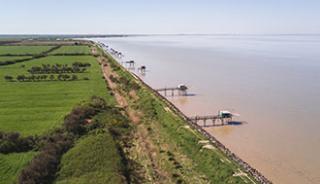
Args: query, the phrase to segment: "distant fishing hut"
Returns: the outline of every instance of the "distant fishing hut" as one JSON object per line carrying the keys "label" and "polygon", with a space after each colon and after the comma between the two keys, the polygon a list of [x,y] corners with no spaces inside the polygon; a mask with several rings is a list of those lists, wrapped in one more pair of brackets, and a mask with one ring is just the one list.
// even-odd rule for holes
{"label": "distant fishing hut", "polygon": [[129,65],[130,69],[132,67],[134,67],[135,63],[135,61],[134,60],[131,60],[124,62]]}
{"label": "distant fishing hut", "polygon": [[146,66],[142,65],[144,66],[139,67],[138,70],[139,71],[142,73],[145,73],[146,71]]}

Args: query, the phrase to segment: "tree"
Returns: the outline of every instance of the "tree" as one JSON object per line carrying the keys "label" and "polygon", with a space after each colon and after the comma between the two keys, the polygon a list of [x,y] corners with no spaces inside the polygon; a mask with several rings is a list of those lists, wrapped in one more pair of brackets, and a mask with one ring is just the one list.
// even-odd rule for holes
{"label": "tree", "polygon": [[55,76],[54,75],[50,75],[50,79],[51,81],[55,80]]}
{"label": "tree", "polygon": [[66,74],[64,75],[63,76],[64,81],[68,80],[72,77],[71,76]]}
{"label": "tree", "polygon": [[76,81],[74,80],[78,80],[78,79],[77,75],[72,75],[72,76],[71,80]]}
{"label": "tree", "polygon": [[18,75],[17,78],[17,80],[21,82],[21,81],[25,81],[26,77],[27,76],[22,75]]}
{"label": "tree", "polygon": [[5,78],[4,79],[8,81],[13,81],[13,77],[8,75],[7,75],[3,77]]}

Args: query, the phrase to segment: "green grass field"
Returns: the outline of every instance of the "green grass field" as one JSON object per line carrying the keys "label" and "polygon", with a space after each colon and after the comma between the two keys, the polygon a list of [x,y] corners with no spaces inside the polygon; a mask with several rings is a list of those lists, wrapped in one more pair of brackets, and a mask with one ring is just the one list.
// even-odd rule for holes
{"label": "green grass field", "polygon": [[29,152],[25,153],[14,153],[6,155],[2,154],[0,154],[0,184],[11,184],[16,182],[17,181],[17,177],[22,168],[29,162],[36,153],[34,152]]}
{"label": "green grass field", "polygon": [[60,164],[61,168],[59,175],[55,183],[60,184],[82,184],[93,183],[97,184],[114,183],[112,184],[124,183],[123,179],[118,173],[121,168],[121,164],[120,157],[112,137],[108,132],[104,132],[106,133],[92,134],[81,139],[78,142],[73,148],[64,155]]}
{"label": "green grass field", "polygon": [[[0,109],[0,131],[10,132],[11,131],[17,131],[25,135],[42,134],[55,127],[59,126],[64,116],[78,103],[89,98],[94,95],[105,97],[107,97],[106,86],[102,78],[101,71],[95,58],[90,56],[51,56],[24,63],[25,68],[22,68],[20,64],[5,66],[0,67],[0,83],[1,87],[0,94],[0,100],[1,104]],[[10,75],[27,74],[26,70],[32,66],[35,66],[43,64],[65,64],[75,62],[75,61],[84,62],[88,62],[92,64],[88,71],[84,73],[78,74],[79,79],[87,77],[91,80],[67,81],[55,81],[33,82],[8,82],[4,80],[4,75]]]}
{"label": "green grass field", "polygon": [[52,52],[51,54],[90,54],[90,48],[87,46],[62,46],[62,47]]}
{"label": "green grass field", "polygon": [[39,54],[43,52],[47,51],[52,48],[54,47],[52,46],[0,46],[0,55],[4,55],[9,54],[16,55],[33,54],[31,55],[38,54]]}
{"label": "green grass field", "polygon": [[[102,77],[101,70],[95,58],[91,56],[50,56],[39,59],[36,59],[31,61],[4,66],[0,66],[0,131],[7,132],[20,132],[23,136],[32,135],[42,135],[47,133],[51,130],[61,125],[64,117],[75,105],[87,100],[94,95],[104,97],[110,104],[114,103],[113,98],[106,91],[106,85]],[[27,70],[33,66],[38,66],[44,64],[69,64],[76,62],[89,62],[91,65],[85,73],[76,74],[80,80],[74,81],[53,81],[31,82],[7,82],[4,78],[5,75],[15,76],[23,74],[29,75]],[[31,152],[23,153],[0,154],[0,184],[10,184],[17,180],[17,177],[21,169],[31,160],[35,153]],[[0,54],[38,54],[52,48],[52,46],[0,46]],[[65,52],[74,52],[81,53],[85,51],[89,52],[88,46],[68,46]],[[17,59],[17,57],[0,57],[1,61],[11,59]],[[83,80],[84,77],[88,77],[90,80]]]}

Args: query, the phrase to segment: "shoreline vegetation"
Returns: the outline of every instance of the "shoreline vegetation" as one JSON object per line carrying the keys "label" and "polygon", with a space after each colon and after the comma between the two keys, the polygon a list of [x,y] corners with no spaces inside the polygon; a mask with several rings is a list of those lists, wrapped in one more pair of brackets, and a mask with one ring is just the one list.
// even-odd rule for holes
{"label": "shoreline vegetation", "polygon": [[216,147],[221,151],[228,157],[239,165],[248,173],[256,179],[254,180],[264,184],[273,183],[268,179],[261,173],[239,157],[230,150],[214,137],[214,136],[207,132],[207,131],[197,124],[189,120],[189,118],[178,108],[171,102],[157,91],[155,90],[149,85],[142,80],[139,76],[123,67],[115,58],[117,56],[112,56],[112,54],[102,48],[104,47],[98,43],[97,43],[101,48],[102,49],[110,55],[115,60],[116,60],[121,68],[129,73],[142,84],[147,88],[156,96],[164,102],[170,109],[173,112],[179,116],[186,122],[188,123],[188,125],[199,132],[209,140]]}
{"label": "shoreline vegetation", "polygon": [[[19,55],[29,55],[32,49],[32,60],[0,65],[0,83],[6,88],[1,93],[3,104],[0,108],[0,184],[16,183],[25,184],[50,183],[65,184],[92,183],[120,183],[171,183],[175,184],[192,183],[272,183],[266,178],[235,155],[212,136],[198,126],[189,122],[186,116],[170,102],[145,83],[138,77],[124,68],[107,52],[95,42],[83,40],[33,40],[23,41],[7,42],[0,44],[0,54],[15,57]],[[37,79],[35,75],[68,75],[68,73],[78,75],[76,80],[47,80],[49,76]],[[29,82],[12,82],[15,76],[30,74],[36,78],[28,78]],[[26,46],[38,46],[35,50]],[[1,51],[10,49],[10,52],[1,53]],[[78,68],[87,67],[83,72]],[[77,80],[86,78],[89,80]]]}

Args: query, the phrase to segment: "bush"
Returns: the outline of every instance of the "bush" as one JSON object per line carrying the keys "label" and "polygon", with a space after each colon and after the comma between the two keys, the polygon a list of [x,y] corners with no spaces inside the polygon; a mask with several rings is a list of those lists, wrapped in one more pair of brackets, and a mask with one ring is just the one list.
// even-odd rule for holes
{"label": "bush", "polygon": [[13,81],[14,78],[12,76],[6,75],[5,74],[4,79],[8,81]]}
{"label": "bush", "polygon": [[61,157],[67,150],[71,148],[73,143],[73,139],[63,134],[55,134],[49,139],[46,145],[42,148],[40,153],[36,156],[33,159],[29,165],[23,169],[19,177],[19,184],[29,184],[46,183],[50,183],[54,180],[57,169],[60,162]]}
{"label": "bush", "polygon": [[64,120],[64,126],[67,131],[77,135],[82,135],[85,131],[86,130],[84,126],[87,120],[88,119],[93,118],[91,117],[98,113],[96,108],[88,105],[84,106],[75,107],[70,114],[67,115]]}
{"label": "bush", "polygon": [[97,96],[93,96],[92,98],[91,96],[90,106],[91,106],[97,109],[98,110],[106,109],[107,107],[106,101],[102,98]]}
{"label": "bush", "polygon": [[5,154],[15,152],[24,152],[32,150],[35,147],[36,143],[36,138],[32,137],[33,136],[26,137],[24,138],[20,137],[20,134],[16,132],[10,133],[4,133],[0,132],[0,153],[4,153]]}

